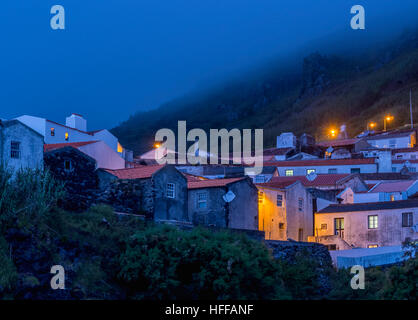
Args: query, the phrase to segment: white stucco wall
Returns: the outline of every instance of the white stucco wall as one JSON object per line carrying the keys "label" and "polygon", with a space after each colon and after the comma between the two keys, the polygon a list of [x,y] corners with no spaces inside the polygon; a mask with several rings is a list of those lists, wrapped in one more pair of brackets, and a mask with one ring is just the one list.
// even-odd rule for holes
{"label": "white stucco wall", "polygon": [[94,143],[79,147],[78,149],[91,157],[96,160],[98,168],[113,169],[121,169],[125,168],[125,160],[116,152],[112,149],[105,143],[102,141]]}

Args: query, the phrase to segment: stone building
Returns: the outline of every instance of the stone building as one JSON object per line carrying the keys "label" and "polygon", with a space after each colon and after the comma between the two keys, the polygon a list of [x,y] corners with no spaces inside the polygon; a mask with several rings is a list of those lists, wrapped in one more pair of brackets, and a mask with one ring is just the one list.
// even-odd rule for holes
{"label": "stone building", "polygon": [[22,168],[38,169],[43,167],[43,137],[38,133],[29,127],[17,120],[1,121],[0,119],[0,162],[14,172]]}
{"label": "stone building", "polygon": [[341,250],[355,248],[372,248],[386,246],[396,246],[401,244],[406,241],[418,241],[418,200],[414,200],[406,200],[383,202],[367,203],[345,204],[333,204],[319,211],[315,215],[315,233],[314,237],[310,237],[309,241],[317,242],[328,246],[330,250]]}
{"label": "stone building", "polygon": [[66,196],[61,205],[64,209],[72,211],[81,211],[87,209],[95,200],[97,196],[99,183],[98,176],[96,170],[97,165],[95,160],[81,151],[77,148],[72,146],[66,146],[50,150],[45,146],[45,150],[44,157],[45,167],[49,169],[55,179],[65,183]]}
{"label": "stone building", "polygon": [[100,196],[98,202],[108,203],[117,211],[129,213],[142,214],[148,218],[158,221],[188,221],[187,210],[188,201],[187,186],[187,181],[184,175],[177,170],[174,166],[166,165],[149,165],[117,170],[99,169],[98,174],[100,181],[100,187],[102,191]]}
{"label": "stone building", "polygon": [[199,224],[224,228],[252,230],[258,230],[258,214],[257,189],[254,185],[249,177],[241,177],[239,178],[215,179],[205,180],[189,179],[188,186],[188,220],[194,224]]}

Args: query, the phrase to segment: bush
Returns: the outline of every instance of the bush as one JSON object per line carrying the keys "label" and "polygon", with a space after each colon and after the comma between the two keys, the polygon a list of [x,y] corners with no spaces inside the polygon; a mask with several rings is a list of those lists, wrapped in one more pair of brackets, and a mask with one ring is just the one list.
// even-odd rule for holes
{"label": "bush", "polygon": [[166,226],[155,226],[136,233],[129,239],[126,251],[120,256],[120,267],[119,278],[128,288],[128,295],[133,298],[158,299],[277,299],[291,297],[284,290],[283,283],[279,277],[280,269],[266,248],[262,243],[248,239],[246,236],[233,234],[228,232],[212,232],[208,230],[197,228],[189,232]]}

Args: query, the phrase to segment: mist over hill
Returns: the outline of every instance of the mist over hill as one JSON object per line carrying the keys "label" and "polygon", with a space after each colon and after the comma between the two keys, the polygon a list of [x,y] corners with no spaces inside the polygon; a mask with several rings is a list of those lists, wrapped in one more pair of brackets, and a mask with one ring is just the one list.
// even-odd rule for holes
{"label": "mist over hill", "polygon": [[390,113],[395,116],[392,126],[401,126],[409,122],[409,92],[412,88],[414,105],[414,122],[418,121],[417,93],[418,85],[418,29],[415,27],[384,40],[365,36],[359,44],[349,43],[349,49],[345,49],[337,40],[329,42],[329,49],[322,43],[316,51],[314,46],[308,47],[242,74],[236,75],[205,90],[200,90],[166,103],[154,110],[136,113],[112,131],[126,147],[139,154],[150,149],[153,145],[155,132],[162,128],[177,129],[177,120],[187,120],[187,129],[200,128],[206,130],[213,128],[241,128],[264,128],[264,143],[266,147],[274,146],[276,136],[282,132],[291,131],[298,135],[304,132],[314,135],[318,140],[325,139],[328,128],[346,124],[349,135],[356,135],[365,129],[368,121],[375,121],[380,125],[385,114]]}

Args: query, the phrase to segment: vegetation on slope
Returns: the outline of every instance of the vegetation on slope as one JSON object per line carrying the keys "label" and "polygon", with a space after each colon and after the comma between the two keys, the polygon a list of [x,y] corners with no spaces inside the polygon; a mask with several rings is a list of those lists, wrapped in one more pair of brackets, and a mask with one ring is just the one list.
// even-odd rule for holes
{"label": "vegetation on slope", "polygon": [[[201,228],[185,231],[173,227],[146,222],[132,216],[118,217],[110,207],[98,205],[83,213],[73,213],[60,210],[56,206],[62,196],[62,186],[51,178],[48,172],[21,171],[14,181],[6,170],[0,169],[0,298],[5,299],[327,299],[416,299],[418,276],[418,258],[411,259],[402,265],[386,268],[374,268],[366,271],[366,290],[353,291],[349,285],[351,276],[347,270],[336,271],[329,265],[322,266],[311,256],[301,251],[292,262],[275,259],[269,249],[261,242],[250,239],[243,235],[224,231],[215,232]],[[65,290],[52,290],[50,284],[52,276],[50,270],[52,265],[62,265],[65,270]],[[324,276],[331,285],[324,290]]]}
{"label": "vegetation on slope", "polygon": [[[401,126],[409,122],[409,90],[413,89],[413,100],[418,102],[418,40],[417,33],[411,32],[404,35],[399,39],[378,50],[371,49],[357,54],[336,56],[317,53],[309,54],[297,67],[291,64],[287,67],[271,66],[271,70],[257,75],[251,74],[204,93],[190,95],[165,104],[155,110],[137,113],[112,131],[126,147],[132,149],[137,155],[152,148],[155,132],[161,128],[170,128],[176,130],[177,120],[187,120],[188,128],[202,128],[206,130],[213,128],[264,128],[264,145],[267,147],[275,145],[275,137],[282,132],[291,131],[298,135],[304,132],[312,134],[319,140],[326,138],[327,129],[331,126],[338,126],[345,123],[351,136],[365,130],[367,122],[374,120],[381,125],[384,113],[393,113],[395,120],[392,126]],[[414,119],[418,121],[418,103],[414,103]]]}

